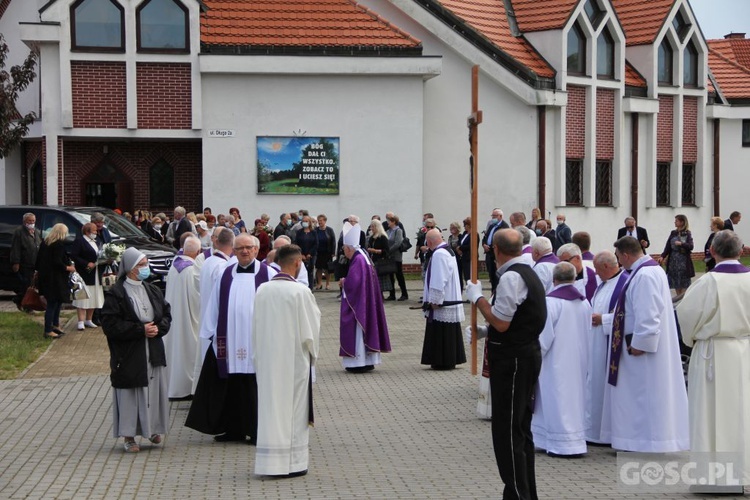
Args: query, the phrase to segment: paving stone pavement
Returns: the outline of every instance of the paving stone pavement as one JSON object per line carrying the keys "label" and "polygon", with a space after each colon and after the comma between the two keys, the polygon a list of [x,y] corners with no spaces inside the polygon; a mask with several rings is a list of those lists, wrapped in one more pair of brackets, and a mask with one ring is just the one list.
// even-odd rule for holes
{"label": "paving stone pavement", "polygon": [[[310,473],[305,477],[279,480],[254,476],[254,448],[244,444],[217,444],[210,438],[183,426],[190,402],[171,402],[171,428],[162,446],[153,446],[143,439],[141,453],[125,455],[121,440],[112,439],[111,390],[108,377],[108,351],[100,329],[74,330],[75,323],[68,323],[68,335],[53,342],[50,349],[17,380],[0,381],[0,499],[43,498],[68,499],[93,498],[276,498],[347,499],[351,498],[394,499],[485,499],[502,497],[502,485],[494,461],[489,422],[476,418],[477,378],[471,375],[468,363],[451,372],[436,372],[419,364],[425,322],[418,311],[407,308],[416,302],[386,302],[393,351],[373,373],[349,374],[341,368],[338,353],[339,304],[333,291],[315,293],[323,315],[321,331],[321,353],[314,390],[316,424],[310,435]],[[635,494],[622,491],[617,484],[616,455],[610,448],[590,447],[586,457],[574,460],[554,459],[537,453],[537,479],[540,498],[560,499],[671,498],[711,498],[688,494]],[[418,282],[408,283],[413,300],[420,295]]]}

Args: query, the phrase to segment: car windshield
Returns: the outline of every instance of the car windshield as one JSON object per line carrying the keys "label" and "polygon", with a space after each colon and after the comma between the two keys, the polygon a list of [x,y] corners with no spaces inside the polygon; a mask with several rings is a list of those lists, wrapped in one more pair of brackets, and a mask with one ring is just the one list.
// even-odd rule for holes
{"label": "car windshield", "polygon": [[[134,238],[144,238],[147,236],[143,232],[132,223],[123,217],[113,212],[107,211],[101,211],[105,216],[105,225],[109,231],[113,239]],[[83,224],[90,222],[93,211],[89,213],[78,210],[71,210],[68,212]]]}

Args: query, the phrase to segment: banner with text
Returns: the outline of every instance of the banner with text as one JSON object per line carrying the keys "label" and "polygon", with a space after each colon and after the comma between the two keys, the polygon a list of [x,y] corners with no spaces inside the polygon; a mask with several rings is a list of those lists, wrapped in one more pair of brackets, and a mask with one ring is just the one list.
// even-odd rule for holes
{"label": "banner with text", "polygon": [[339,194],[339,137],[257,137],[257,158],[258,194],[310,194],[333,195]]}

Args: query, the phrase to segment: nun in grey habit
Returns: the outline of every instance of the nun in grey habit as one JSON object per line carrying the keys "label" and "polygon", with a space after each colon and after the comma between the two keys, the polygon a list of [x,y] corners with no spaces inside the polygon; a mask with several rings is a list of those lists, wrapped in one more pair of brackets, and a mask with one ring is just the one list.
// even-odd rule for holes
{"label": "nun in grey habit", "polygon": [[101,314],[103,331],[106,336],[110,352],[111,381],[113,388],[113,434],[115,438],[124,437],[125,452],[133,453],[141,450],[135,436],[143,436],[154,444],[160,444],[168,426],[169,410],[165,349],[162,338],[169,330],[171,321],[170,306],[165,302],[162,292],[154,285],[145,281],[150,274],[147,257],[132,246],[123,253],[117,282],[106,294]]}

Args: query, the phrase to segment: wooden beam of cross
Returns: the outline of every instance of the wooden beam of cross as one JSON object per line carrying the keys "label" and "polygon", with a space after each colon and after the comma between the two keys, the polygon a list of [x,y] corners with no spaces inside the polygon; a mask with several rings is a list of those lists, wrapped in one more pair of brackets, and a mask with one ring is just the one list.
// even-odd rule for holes
{"label": "wooden beam of cross", "polygon": [[[470,238],[471,252],[471,271],[470,280],[476,282],[478,279],[478,218],[477,205],[478,183],[478,125],[482,123],[482,111],[478,109],[478,99],[479,65],[473,65],[472,70],[472,82],[471,93],[472,109],[468,121],[471,154],[470,159],[471,212],[471,221],[472,221]],[[477,375],[477,306],[472,303],[471,312],[471,329],[472,333],[471,348],[471,375]]]}

